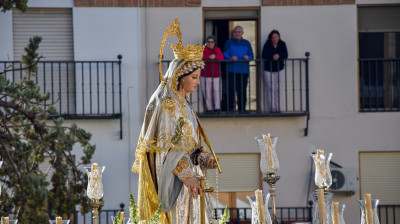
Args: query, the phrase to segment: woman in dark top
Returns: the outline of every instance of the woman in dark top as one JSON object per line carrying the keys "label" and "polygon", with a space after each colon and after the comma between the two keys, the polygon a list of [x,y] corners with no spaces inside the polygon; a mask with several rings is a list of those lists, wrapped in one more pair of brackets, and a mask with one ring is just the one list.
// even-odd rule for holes
{"label": "woman in dark top", "polygon": [[282,74],[284,73],[284,59],[288,59],[288,55],[287,48],[285,42],[280,39],[280,33],[276,30],[272,30],[269,35],[267,40],[263,48],[262,54],[262,58],[265,59],[264,66],[264,81],[267,91],[267,96],[268,108],[270,112],[280,112],[280,87],[283,82]]}

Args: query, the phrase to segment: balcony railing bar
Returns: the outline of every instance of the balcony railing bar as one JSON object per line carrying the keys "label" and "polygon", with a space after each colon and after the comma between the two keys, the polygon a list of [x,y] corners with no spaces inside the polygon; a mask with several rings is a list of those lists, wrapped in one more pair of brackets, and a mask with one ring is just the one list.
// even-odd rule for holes
{"label": "balcony railing bar", "polygon": [[115,101],[114,95],[115,91],[114,90],[114,63],[112,63],[111,66],[111,77],[112,89],[111,87],[112,91],[111,89],[112,93],[111,92],[112,99],[112,103],[113,107],[112,105],[113,115],[115,112],[115,104],[114,99]]}
{"label": "balcony railing bar", "polygon": [[[70,93],[69,90],[70,92],[69,86],[70,88],[70,82],[69,84],[70,80],[68,78],[67,81],[67,96],[71,95],[70,94]],[[66,65],[66,71],[68,75],[69,73],[69,62],[67,62]],[[70,105],[70,101],[68,96],[67,99],[67,105]],[[69,115],[70,111],[70,107],[67,107],[67,112]]]}
{"label": "balcony railing bar", "polygon": [[[104,94],[105,100],[107,97],[107,86],[106,77],[106,73],[107,69],[106,71],[107,64],[105,62],[104,65],[104,81],[105,79],[104,83],[105,95]],[[107,107],[108,109],[107,105],[107,101],[106,99],[105,101],[105,112],[107,115]]]}
{"label": "balcony railing bar", "polygon": [[302,99],[303,99],[302,94],[303,93],[302,88],[302,63],[299,64],[300,68],[300,73],[299,77],[300,81],[299,83],[300,95],[300,110],[303,110],[303,106]]}
{"label": "balcony railing bar", "polygon": [[90,62],[89,67],[89,97],[90,95],[89,99],[90,103],[89,102],[90,108],[90,114],[92,114],[92,65]]}
{"label": "balcony railing bar", "polygon": [[100,99],[99,84],[100,86],[99,79],[99,64],[100,63],[96,62],[96,67],[97,83],[96,82],[97,90],[97,111],[100,111]]}

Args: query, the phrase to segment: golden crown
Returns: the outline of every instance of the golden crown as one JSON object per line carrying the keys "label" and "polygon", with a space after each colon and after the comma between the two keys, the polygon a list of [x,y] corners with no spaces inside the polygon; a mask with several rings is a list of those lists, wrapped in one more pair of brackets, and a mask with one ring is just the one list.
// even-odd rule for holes
{"label": "golden crown", "polygon": [[194,44],[190,44],[185,47],[180,43],[179,43],[175,45],[174,44],[170,44],[170,46],[172,49],[174,53],[175,59],[192,60],[202,60],[204,47],[199,43],[195,45]]}
{"label": "golden crown", "polygon": [[195,45],[191,44],[190,44],[185,47],[183,46],[182,41],[182,37],[181,28],[177,17],[174,21],[170,23],[165,32],[161,43],[159,63],[159,70],[160,80],[162,80],[162,63],[161,65],[162,59],[163,51],[166,40],[169,36],[174,36],[178,38],[178,42],[175,46],[175,44],[169,44],[172,49],[174,53],[175,59],[178,59],[194,61],[202,60],[204,47],[199,43]]}

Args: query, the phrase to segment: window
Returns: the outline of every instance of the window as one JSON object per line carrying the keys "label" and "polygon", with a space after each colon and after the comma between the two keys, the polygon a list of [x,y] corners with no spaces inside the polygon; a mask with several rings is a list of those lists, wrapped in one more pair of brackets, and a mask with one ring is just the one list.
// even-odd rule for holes
{"label": "window", "polygon": [[[208,171],[207,176],[207,181],[208,187],[218,188],[218,204],[215,208],[223,209],[218,211],[220,215],[227,204],[229,208],[242,208],[236,212],[238,213],[230,213],[231,219],[236,219],[238,218],[242,220],[251,218],[251,208],[246,196],[250,195],[254,195],[254,191],[261,188],[261,174],[259,166],[259,154],[256,153],[252,154],[217,154],[222,172],[223,173],[219,174],[217,179],[216,174],[214,170]],[[216,194],[212,192],[214,207],[216,202],[215,200]],[[217,187],[216,181],[218,181],[218,185]]]}
{"label": "window", "polygon": [[400,6],[393,6],[391,7],[361,7],[358,9],[359,37],[359,77],[360,111],[387,111],[400,110],[400,18]]}
{"label": "window", "polygon": [[[54,103],[55,108],[62,108],[59,113],[74,113],[75,109],[74,81],[74,65],[72,62],[74,58],[72,9],[68,8],[28,8],[25,13],[18,10],[13,10],[13,52],[15,61],[20,61],[30,37],[37,35],[41,36],[42,40],[39,46],[38,54],[42,56],[41,62],[52,61],[44,65],[39,63],[38,74],[35,81],[40,85],[42,91],[48,90],[51,95],[51,101],[45,103]],[[13,80],[18,80],[21,76],[18,74],[13,74]],[[16,67],[22,66],[17,63],[13,65]],[[69,60],[69,63],[64,62]],[[63,63],[58,62],[63,61]]]}
{"label": "window", "polygon": [[383,206],[379,209],[381,223],[387,223],[394,224],[396,220],[400,220],[400,194],[397,192],[400,184],[400,175],[398,172],[400,169],[400,151],[388,151],[384,152],[359,152],[360,174],[360,181],[361,187],[360,196],[361,200],[366,192],[372,194],[372,199],[379,199],[379,206]]}

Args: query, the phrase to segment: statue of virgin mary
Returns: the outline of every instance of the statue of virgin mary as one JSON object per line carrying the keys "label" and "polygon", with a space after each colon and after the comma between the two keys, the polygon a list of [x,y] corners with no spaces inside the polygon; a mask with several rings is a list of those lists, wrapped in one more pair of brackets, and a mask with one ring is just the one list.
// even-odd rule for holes
{"label": "statue of virgin mary", "polygon": [[[148,222],[149,218],[161,203],[162,207],[162,223],[175,224],[201,224],[200,217],[200,202],[199,195],[202,194],[199,180],[195,177],[204,175],[207,169],[214,169],[219,165],[215,158],[215,154],[209,154],[203,144],[203,140],[209,149],[213,152],[203,129],[196,114],[192,109],[187,97],[199,85],[200,69],[205,68],[202,59],[203,46],[199,44],[195,45],[190,44],[186,47],[182,46],[180,25],[176,19],[167,29],[163,38],[160,53],[160,74],[161,82],[149,101],[147,106],[143,124],[137,146],[132,171],[139,173],[138,203],[139,217]],[[161,57],[166,39],[172,35],[178,37],[179,43],[170,45],[176,58],[170,63],[166,74],[162,77],[161,64]],[[212,208],[209,197],[206,197],[206,223],[214,223]]]}

